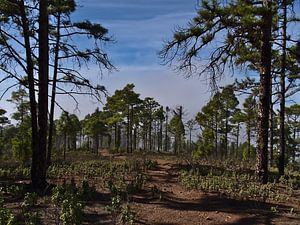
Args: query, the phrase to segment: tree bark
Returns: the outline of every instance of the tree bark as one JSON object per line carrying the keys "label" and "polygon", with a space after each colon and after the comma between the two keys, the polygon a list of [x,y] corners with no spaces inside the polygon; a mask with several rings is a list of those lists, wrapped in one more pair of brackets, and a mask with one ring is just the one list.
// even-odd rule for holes
{"label": "tree bark", "polygon": [[262,17],[262,36],[261,59],[260,77],[259,96],[258,123],[257,153],[256,173],[258,180],[262,183],[268,183],[268,137],[269,119],[270,97],[270,87],[271,65],[271,39],[272,17],[272,10],[271,8],[272,0],[263,0],[263,6],[265,11]]}
{"label": "tree bark", "polygon": [[236,145],[235,158],[237,158],[238,154],[239,143],[240,129],[240,122],[238,122],[237,127],[237,132],[236,141]]}
{"label": "tree bark", "polygon": [[271,91],[270,98],[270,104],[269,121],[269,154],[269,160],[270,166],[273,166],[274,156],[274,123],[273,109],[272,96],[272,81],[270,81],[270,93]]}
{"label": "tree bark", "polygon": [[67,132],[65,132],[64,135],[64,143],[63,156],[64,162],[66,160],[66,156],[67,146]]}
{"label": "tree bark", "polygon": [[55,104],[56,92],[57,76],[58,72],[59,52],[60,32],[61,15],[59,11],[57,18],[57,29],[56,33],[57,33],[56,39],[55,54],[53,73],[53,82],[52,87],[51,102],[49,120],[49,133],[48,142],[47,161],[47,166],[49,167],[51,164],[51,154],[53,145],[53,141],[54,121],[54,112]]}
{"label": "tree bark", "polygon": [[169,109],[170,108],[166,107],[166,118],[165,133],[165,151],[168,151],[168,115]]}
{"label": "tree bark", "polygon": [[130,153],[130,105],[128,105],[127,112],[127,135],[126,140],[127,138],[126,142],[126,145],[127,153]]}
{"label": "tree bark", "polygon": [[30,42],[30,34],[28,20],[26,16],[24,1],[20,1],[20,8],[22,24],[23,33],[26,52],[26,58],[27,70],[29,90],[30,107],[31,119],[32,136],[31,140],[32,154],[31,177],[32,184],[35,188],[38,179],[37,178],[39,175],[37,169],[38,171],[38,152],[39,150],[38,143],[39,138],[38,131],[37,105],[36,101],[35,92],[34,68],[32,58],[32,54]]}
{"label": "tree bark", "polygon": [[286,0],[283,0],[282,5],[283,3],[283,26],[282,24],[283,34],[282,52],[281,67],[280,90],[280,144],[279,163],[278,165],[279,175],[284,175],[285,163],[285,149],[286,145],[285,132],[285,94],[286,90],[285,86],[286,58],[286,43],[287,15],[287,5]]}

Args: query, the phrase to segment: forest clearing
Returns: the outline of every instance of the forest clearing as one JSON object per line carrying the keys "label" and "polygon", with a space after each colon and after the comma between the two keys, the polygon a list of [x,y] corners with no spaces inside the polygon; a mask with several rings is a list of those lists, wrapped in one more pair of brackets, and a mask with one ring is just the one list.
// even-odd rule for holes
{"label": "forest clearing", "polygon": [[293,0],[228,0],[26,0],[0,0],[0,225],[21,225],[142,224],[152,225],[229,224],[273,224],[300,225],[300,2]]}
{"label": "forest clearing", "polygon": [[300,201],[299,197],[300,173],[295,172],[277,182],[274,176],[274,181],[262,186],[254,180],[255,173],[250,164],[244,163],[244,165],[228,161],[209,160],[193,163],[183,156],[179,158],[169,154],[155,153],[112,154],[103,149],[99,155],[83,152],[68,152],[66,162],[57,159],[49,169],[48,175],[51,186],[42,198],[30,193],[29,168],[12,168],[6,167],[1,169],[1,191],[5,204],[1,206],[0,215],[4,218],[14,214],[18,224],[144,224],[220,224],[299,224],[300,216]]}

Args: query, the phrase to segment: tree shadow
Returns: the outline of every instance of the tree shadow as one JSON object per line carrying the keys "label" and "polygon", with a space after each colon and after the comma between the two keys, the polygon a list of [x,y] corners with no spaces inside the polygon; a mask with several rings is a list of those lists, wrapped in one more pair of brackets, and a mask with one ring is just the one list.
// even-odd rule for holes
{"label": "tree shadow", "polygon": [[[135,198],[134,202],[145,204],[159,205],[162,207],[173,210],[184,211],[192,211],[222,213],[234,214],[240,217],[237,221],[231,223],[226,221],[226,224],[237,225],[244,224],[242,225],[253,224],[266,224],[264,225],[274,224],[273,220],[284,219],[285,223],[287,220],[293,224],[299,224],[300,218],[292,217],[294,216],[287,217],[286,213],[291,209],[286,206],[279,204],[275,204],[263,202],[252,200],[239,200],[223,197],[221,197],[217,194],[204,194],[201,198],[194,200],[187,200],[176,197],[171,193],[164,192],[161,199],[147,198]],[[271,208],[278,210],[278,212],[272,212]],[[171,223],[156,223],[157,225],[162,224],[173,224]],[[218,225],[225,224],[223,223],[219,223]]]}

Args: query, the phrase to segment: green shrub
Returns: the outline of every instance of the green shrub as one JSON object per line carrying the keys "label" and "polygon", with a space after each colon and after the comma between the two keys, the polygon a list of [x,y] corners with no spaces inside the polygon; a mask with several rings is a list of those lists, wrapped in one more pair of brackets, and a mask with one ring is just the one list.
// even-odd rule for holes
{"label": "green shrub", "polygon": [[[84,206],[81,200],[80,192],[76,192],[76,188],[72,185],[67,185],[65,186],[58,186],[53,189],[52,197],[51,198],[54,204],[60,207],[61,209],[60,214],[60,218],[62,221],[64,225],[79,225],[82,223],[83,211]],[[82,195],[83,191],[81,191]]]}
{"label": "green shrub", "polygon": [[82,223],[83,211],[83,205],[79,199],[76,195],[70,195],[66,198],[64,199],[61,205],[61,209],[60,218],[62,221],[64,225],[81,225]]}
{"label": "green shrub", "polygon": [[41,225],[42,223],[41,217],[39,213],[37,212],[33,212],[32,209],[37,203],[38,197],[36,193],[26,193],[24,199],[24,200],[21,205],[22,210],[26,225]]}
{"label": "green shrub", "polygon": [[120,222],[123,224],[131,225],[134,224],[134,219],[135,215],[134,214],[130,208],[131,207],[127,204],[125,204],[121,207],[120,216]]}
{"label": "green shrub", "polygon": [[15,217],[11,211],[11,210],[6,208],[4,205],[4,201],[2,197],[0,195],[0,225],[15,225],[17,224],[16,221]]}
{"label": "green shrub", "polygon": [[88,182],[89,181],[83,180],[82,183],[81,187],[78,189],[77,193],[81,200],[85,201],[92,200],[94,198],[96,194],[96,190],[94,186],[90,186]]}

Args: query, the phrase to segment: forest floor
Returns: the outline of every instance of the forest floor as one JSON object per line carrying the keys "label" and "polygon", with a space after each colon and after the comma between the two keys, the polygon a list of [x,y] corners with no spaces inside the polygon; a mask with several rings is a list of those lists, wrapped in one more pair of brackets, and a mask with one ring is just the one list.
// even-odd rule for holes
{"label": "forest floor", "polygon": [[[290,204],[286,202],[280,204],[272,203],[267,203],[250,200],[237,200],[228,198],[224,195],[217,193],[206,193],[195,190],[188,190],[180,185],[178,178],[178,165],[173,161],[157,160],[158,164],[157,169],[148,172],[150,179],[145,188],[146,194],[157,188],[160,195],[159,199],[145,196],[145,194],[135,197],[132,205],[137,214],[137,220],[139,224],[167,225],[204,224],[229,224],[233,225],[255,224],[300,224],[300,205],[294,204]],[[296,207],[298,211],[291,216],[289,209]],[[272,206],[279,210],[275,213],[270,211]]]}
{"label": "forest floor", "polygon": [[[126,195],[126,201],[134,215],[134,224],[155,225],[186,225],[213,224],[217,225],[226,224],[236,225],[253,224],[273,224],[300,225],[300,190],[295,190],[292,197],[288,199],[278,201],[270,200],[260,200],[251,198],[247,199],[233,198],[224,193],[209,191],[202,191],[184,187],[180,181],[180,173],[182,166],[182,160],[180,161],[174,157],[163,157],[157,158],[152,156],[151,160],[155,160],[155,166],[142,172],[147,178],[140,189],[129,195]],[[118,220],[118,215],[107,210],[107,206],[111,203],[111,193],[100,178],[94,178],[87,179],[96,189],[96,196],[87,202],[85,206],[82,224],[115,224]],[[34,210],[39,212],[43,220],[44,224],[62,224],[59,218],[60,209],[51,203],[51,196],[47,196],[39,199],[39,203]],[[5,205],[17,214],[20,222],[16,224],[23,224],[24,219],[20,215],[22,211],[21,207],[22,199],[13,197],[9,194],[4,196]],[[58,178],[50,178],[49,181],[53,184],[59,184],[74,179],[77,184],[81,182],[84,178],[80,174],[77,176],[66,176]],[[106,152],[101,155],[101,161],[124,161],[128,160],[127,156],[114,156]],[[13,179],[14,184],[29,183],[29,179]],[[0,186],[12,182],[0,177]],[[97,156],[90,159],[96,160]]]}

